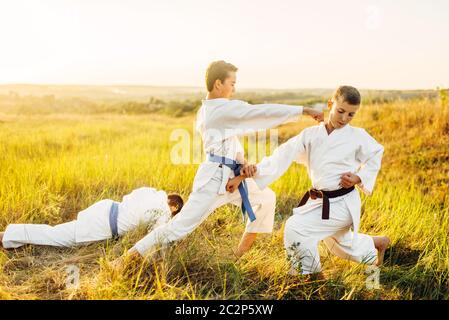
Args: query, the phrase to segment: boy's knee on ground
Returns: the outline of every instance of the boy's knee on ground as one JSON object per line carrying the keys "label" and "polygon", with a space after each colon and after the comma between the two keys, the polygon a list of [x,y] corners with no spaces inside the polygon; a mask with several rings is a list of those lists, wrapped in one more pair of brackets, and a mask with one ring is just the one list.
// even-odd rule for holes
{"label": "boy's knee on ground", "polygon": [[302,240],[302,235],[299,231],[296,223],[293,219],[289,218],[286,222],[284,228],[284,243],[286,248],[296,244],[297,246]]}

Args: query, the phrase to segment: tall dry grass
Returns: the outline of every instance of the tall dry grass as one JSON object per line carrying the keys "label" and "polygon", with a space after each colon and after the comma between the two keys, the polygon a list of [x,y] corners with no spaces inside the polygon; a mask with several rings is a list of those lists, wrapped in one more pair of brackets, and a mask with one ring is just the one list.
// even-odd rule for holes
{"label": "tall dry grass", "polygon": [[[272,187],[278,196],[275,229],[272,235],[261,236],[253,249],[240,260],[236,260],[233,253],[243,229],[238,208],[230,206],[221,207],[193,233],[166,252],[161,258],[136,265],[127,264],[126,272],[117,272],[113,265],[114,260],[146,233],[144,225],[117,241],[108,241],[70,249],[28,246],[14,251],[0,251],[0,298],[7,299],[283,299],[448,299],[449,245],[448,191],[449,177],[449,107],[435,100],[419,99],[411,101],[397,101],[363,106],[352,125],[365,127],[386,149],[374,196],[363,198],[362,231],[375,235],[386,234],[393,240],[380,276],[381,289],[367,290],[365,267],[333,257],[322,247],[323,267],[327,274],[328,280],[309,283],[287,275],[288,268],[282,243],[283,223],[309,184],[305,169],[294,164]],[[192,129],[193,116],[175,118],[159,115],[73,114],[22,115],[2,114],[0,120],[0,230],[10,223],[60,223],[75,218],[78,211],[101,199],[110,198],[117,200],[133,189],[145,185],[178,192],[187,199],[197,165],[173,165],[170,161],[170,149],[174,142],[168,141],[171,131],[178,128]],[[80,267],[80,285],[76,290],[66,287],[67,268],[70,264]],[[313,122],[305,120],[299,123],[282,127],[279,135],[285,140]]]}

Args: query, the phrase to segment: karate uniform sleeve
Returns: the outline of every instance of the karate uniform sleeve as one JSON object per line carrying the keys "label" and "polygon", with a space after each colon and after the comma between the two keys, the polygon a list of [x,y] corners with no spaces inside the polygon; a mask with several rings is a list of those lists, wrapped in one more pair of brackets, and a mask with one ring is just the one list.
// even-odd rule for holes
{"label": "karate uniform sleeve", "polygon": [[299,120],[299,119],[303,112],[303,106],[294,106],[279,104],[264,104],[252,105],[246,102],[238,100],[233,100],[232,102],[216,109],[211,116],[208,122],[211,128],[241,130],[244,132],[270,129],[284,123]]}
{"label": "karate uniform sleeve", "polygon": [[361,181],[359,185],[360,189],[367,195],[371,195],[375,184],[376,178],[381,167],[381,162],[384,150],[383,146],[381,145],[363,129],[360,129],[360,145],[356,153],[356,157],[359,162],[360,160],[360,167],[356,174],[360,177]]}
{"label": "karate uniform sleeve", "polygon": [[154,231],[160,227],[170,222],[171,216],[172,215],[164,211],[164,214],[160,215],[155,222],[148,231],[148,234],[146,235],[136,243],[135,244],[131,249],[130,247],[130,251],[137,251],[143,258],[148,251],[151,246],[149,243],[151,243],[153,239],[152,240],[152,235],[154,235]]}
{"label": "karate uniform sleeve", "polygon": [[306,152],[305,135],[304,131],[298,135],[290,139],[275,149],[272,155],[264,158],[262,160],[257,166],[257,173],[254,180],[260,189],[262,190],[285,173],[288,169],[293,161],[304,164],[306,161],[307,156]]}

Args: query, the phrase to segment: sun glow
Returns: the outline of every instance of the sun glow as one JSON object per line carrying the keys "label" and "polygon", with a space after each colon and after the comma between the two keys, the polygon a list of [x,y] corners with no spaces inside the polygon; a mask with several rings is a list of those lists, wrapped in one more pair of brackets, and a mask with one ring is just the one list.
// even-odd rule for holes
{"label": "sun glow", "polygon": [[262,87],[285,88],[312,87],[334,87],[343,82],[366,88],[431,88],[449,85],[449,65],[446,61],[449,54],[449,27],[449,3],[445,1],[424,2],[399,0],[394,2],[345,0],[342,4],[322,0],[312,4],[307,1],[206,1],[201,0],[141,1],[137,0],[123,1],[92,0],[88,1],[62,0],[17,0],[0,2],[0,83],[141,84],[203,86],[204,71],[210,61],[217,59],[229,60],[240,67],[238,87]]}

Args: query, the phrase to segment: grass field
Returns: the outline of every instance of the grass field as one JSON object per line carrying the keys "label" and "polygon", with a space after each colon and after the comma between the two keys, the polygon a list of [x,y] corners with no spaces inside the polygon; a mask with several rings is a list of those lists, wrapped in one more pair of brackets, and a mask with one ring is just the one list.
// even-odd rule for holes
{"label": "grass field", "polygon": [[[385,148],[383,164],[373,197],[363,197],[362,231],[375,235],[386,234],[393,240],[380,275],[381,289],[366,289],[366,266],[354,264],[331,256],[322,248],[322,260],[327,280],[308,283],[288,275],[282,239],[284,222],[299,198],[309,185],[305,169],[297,165],[292,166],[286,174],[271,186],[278,196],[274,234],[260,237],[252,250],[237,261],[233,254],[243,230],[239,209],[232,206],[222,207],[207,219],[198,229],[167,252],[162,260],[148,261],[121,274],[113,268],[112,262],[146,233],[144,226],[121,239],[69,249],[29,246],[13,251],[0,250],[0,298],[9,299],[449,299],[449,198],[447,194],[449,186],[449,107],[439,100],[423,98],[364,105],[352,125],[365,127]],[[178,118],[155,114],[126,115],[114,113],[91,114],[58,112],[46,114],[0,113],[0,230],[10,223],[61,223],[75,218],[78,211],[101,199],[108,198],[118,200],[133,189],[145,185],[180,193],[186,200],[191,188],[197,165],[173,165],[170,161],[170,150],[174,143],[168,139],[173,129],[184,128],[192,132],[193,114]],[[66,288],[67,267],[73,264],[80,268],[80,284],[78,288]],[[307,120],[280,128],[281,140],[285,140],[313,122]]]}

